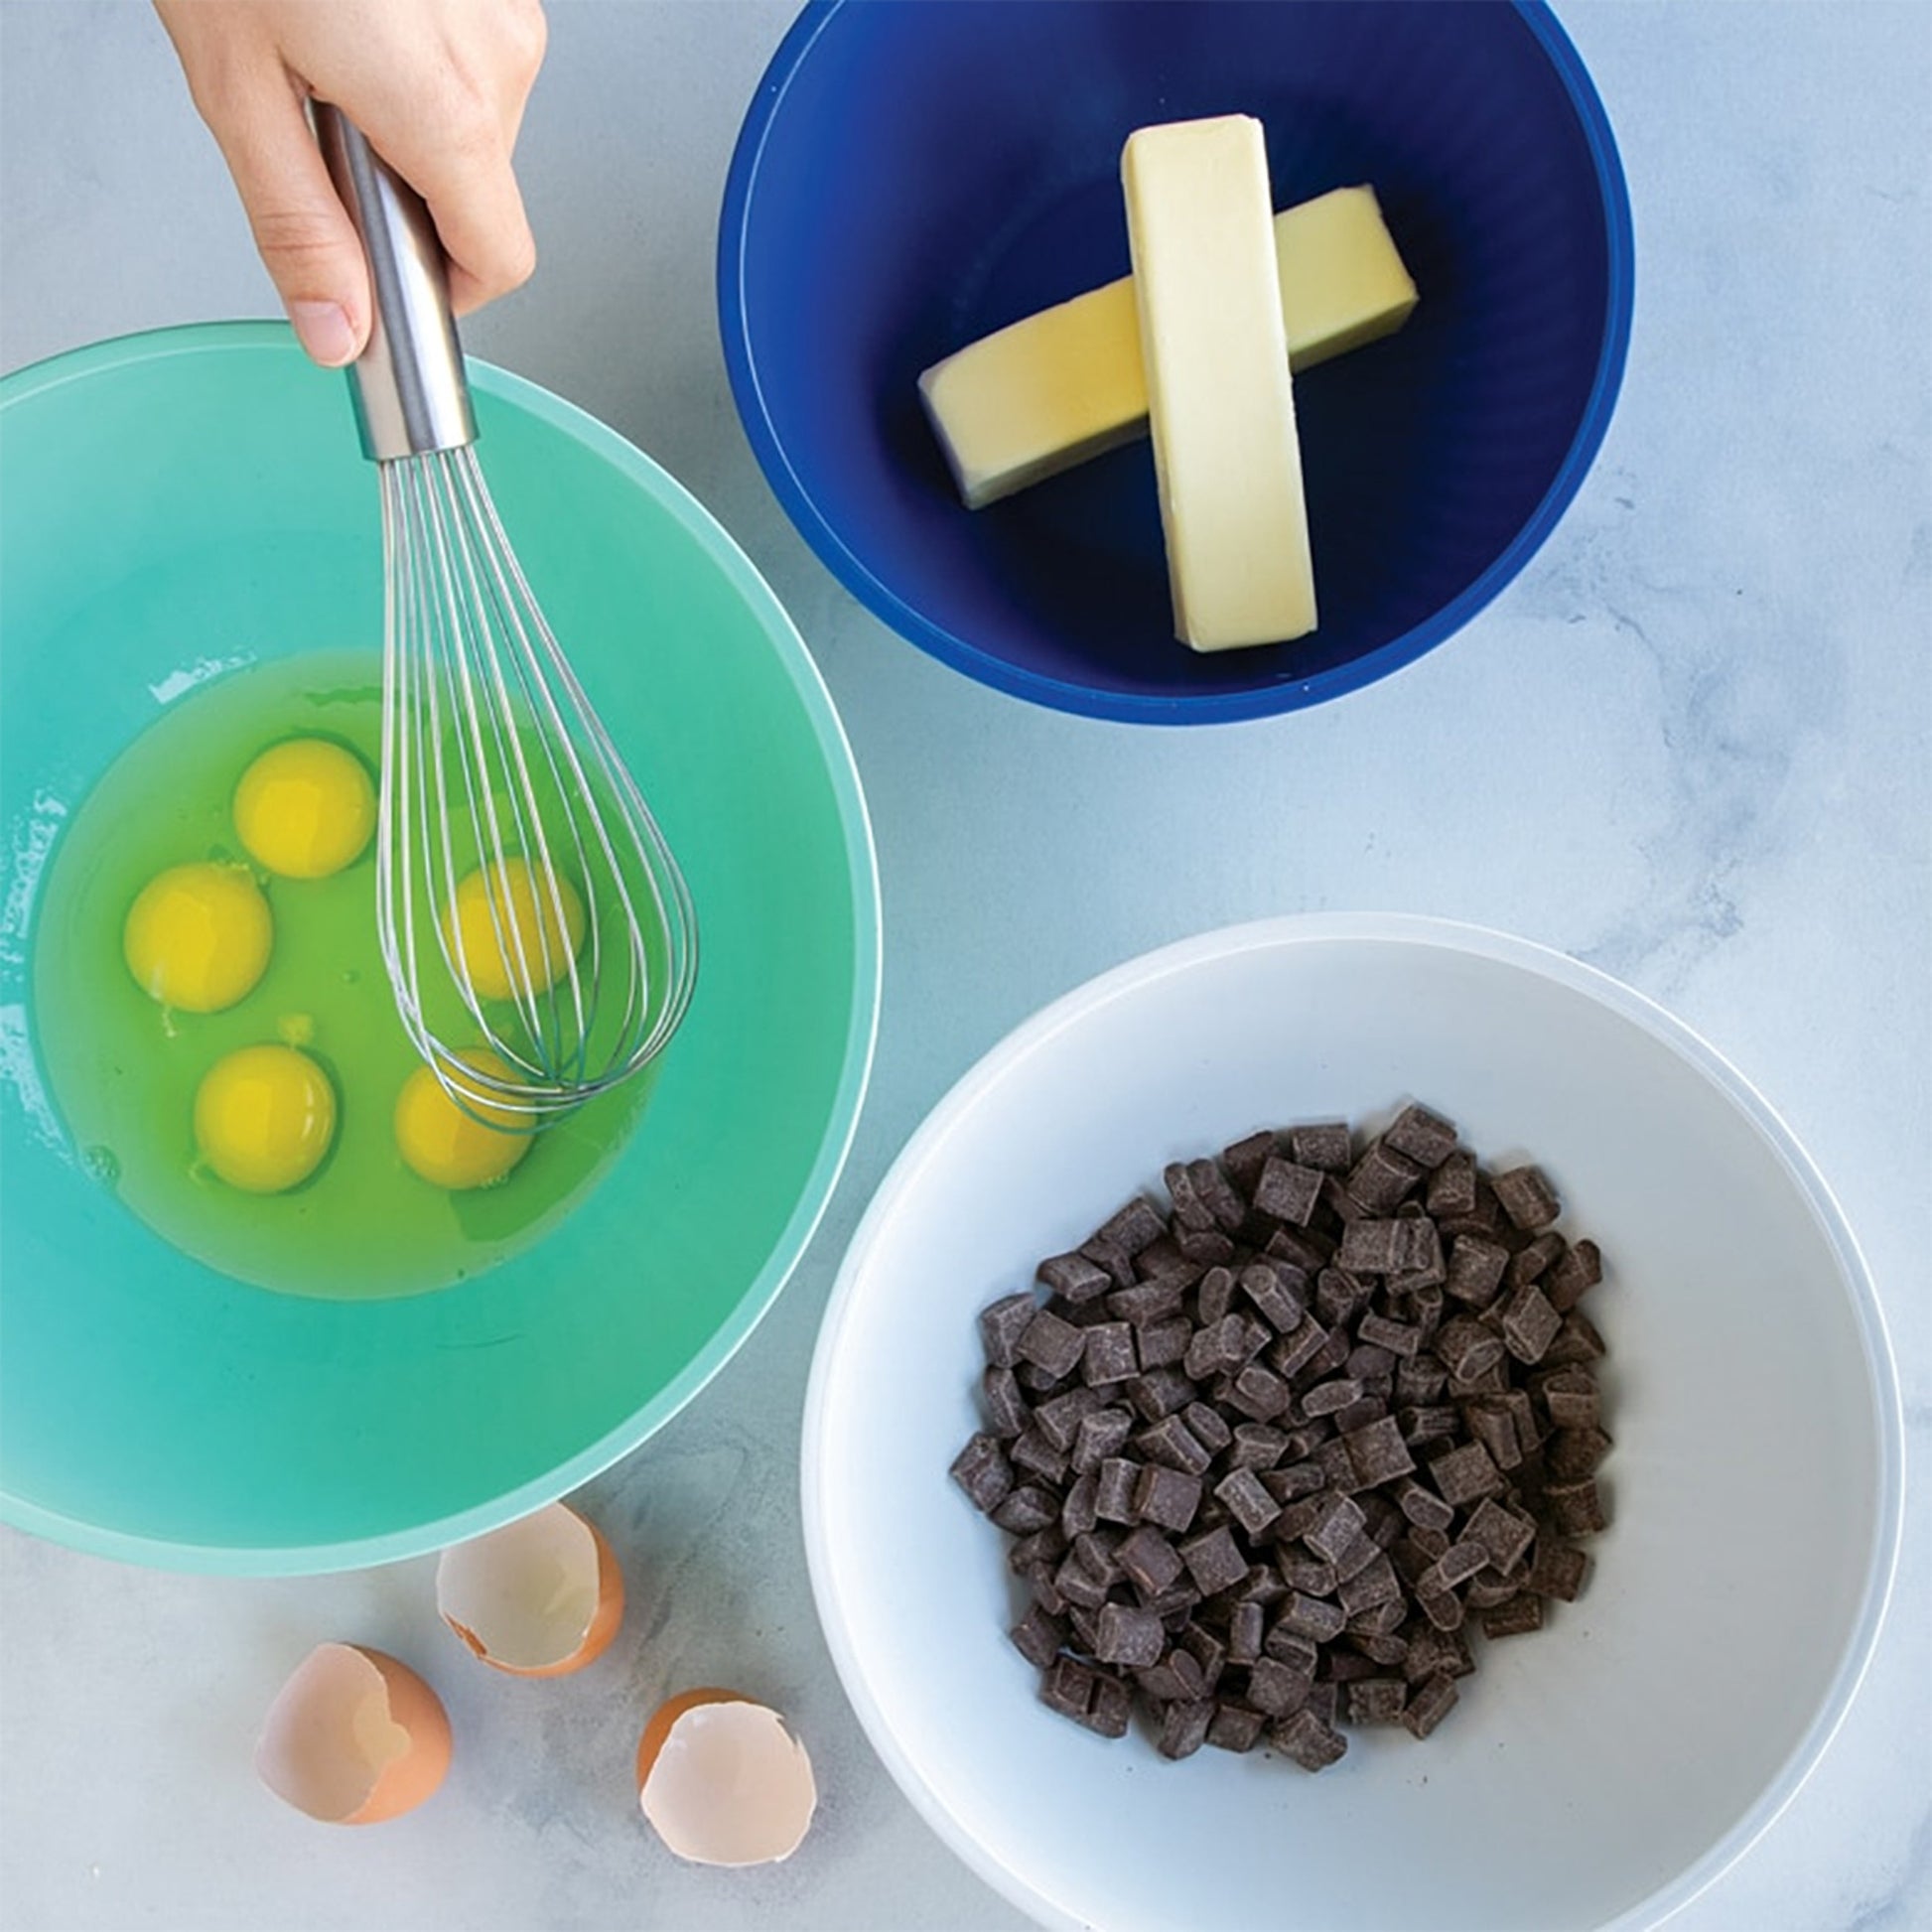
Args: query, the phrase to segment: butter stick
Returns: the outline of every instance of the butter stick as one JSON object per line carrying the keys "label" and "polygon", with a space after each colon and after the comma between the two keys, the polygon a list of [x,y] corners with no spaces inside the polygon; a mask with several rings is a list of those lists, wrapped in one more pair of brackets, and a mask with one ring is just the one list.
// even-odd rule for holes
{"label": "butter stick", "polygon": [[[919,378],[922,397],[965,502],[975,509],[1147,433],[1148,402],[1132,276],[1119,279],[987,336],[928,368]],[[1417,304],[1417,290],[1390,235],[1371,187],[1340,188],[1274,215],[1273,238],[1290,366],[1298,371],[1399,330]]]}
{"label": "butter stick", "polygon": [[1124,146],[1122,170],[1154,452],[1177,636],[1199,652],[1294,639],[1316,626],[1314,588],[1286,336],[1273,244],[1266,157],[1261,124],[1250,116],[1232,115],[1139,129]]}

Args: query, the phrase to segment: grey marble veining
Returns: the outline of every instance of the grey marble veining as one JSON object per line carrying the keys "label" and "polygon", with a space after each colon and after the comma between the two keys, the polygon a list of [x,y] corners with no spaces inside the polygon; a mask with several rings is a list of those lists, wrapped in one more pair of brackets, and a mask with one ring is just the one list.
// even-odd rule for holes
{"label": "grey marble veining", "polygon": [[[1395,907],[1477,920],[1572,951],[1666,1003],[1760,1086],[1832,1180],[1873,1269],[1897,1348],[1914,1469],[1932,1457],[1932,12],[1914,5],[1562,4],[1618,131],[1638,223],[1638,315],[1621,404],[1593,475],[1540,557],[1464,634],[1391,680],[1312,714],[1210,732],[1131,734],[1048,714],[981,690],[903,646],[842,594],[781,518],[731,410],[711,303],[717,205],[739,115],[789,16],[785,4],[552,0],[552,52],[527,121],[520,163],[544,263],[532,287],[473,323],[469,345],[585,405],[662,460],[729,525],[798,621],[845,716],[874,809],[889,930],[876,1078],[844,1180],[794,1282],[733,1364],[690,1410],[588,1491],[630,1573],[631,1611],[611,1659],[565,1684],[515,1685],[469,1666],[435,1624],[427,1562],[317,1582],[231,1583],[136,1573],[0,1533],[0,1924],[20,1931],[253,1928],[1001,1928],[1021,1922],[926,1831],[876,1761],[833,1677],[805,1581],[794,1476],[805,1370],[843,1245],[905,1135],[974,1058],[1041,1002],[1138,950],[1230,919],[1301,908]],[[230,190],[147,8],[130,0],[0,3],[0,365],[133,329],[273,308]],[[1701,1932],[1899,1932],[1932,1924],[1932,1528],[1914,1493],[1893,1608],[1863,1691],[1814,1776],[1754,1849],[1674,1923]],[[372,1834],[322,1833],[262,1796],[248,1766],[258,1717],[291,1664],[324,1635],[366,1638],[423,1664],[464,1738],[448,1792],[429,1810]],[[783,1708],[810,1742],[824,1791],[820,1823],[792,1863],[738,1875],[678,1866],[636,1822],[626,1768],[642,1714],[666,1691],[719,1678]]]}

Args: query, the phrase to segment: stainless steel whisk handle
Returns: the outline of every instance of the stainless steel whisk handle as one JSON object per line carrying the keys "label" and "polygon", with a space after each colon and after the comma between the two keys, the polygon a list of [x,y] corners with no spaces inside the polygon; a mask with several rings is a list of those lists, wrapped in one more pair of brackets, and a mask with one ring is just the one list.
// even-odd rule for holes
{"label": "stainless steel whisk handle", "polygon": [[359,231],[371,272],[374,317],[367,346],[350,370],[350,386],[364,455],[379,463],[469,445],[477,434],[469,386],[449,297],[447,261],[425,203],[376,154],[362,133],[333,104],[311,102],[314,127],[329,174]]}

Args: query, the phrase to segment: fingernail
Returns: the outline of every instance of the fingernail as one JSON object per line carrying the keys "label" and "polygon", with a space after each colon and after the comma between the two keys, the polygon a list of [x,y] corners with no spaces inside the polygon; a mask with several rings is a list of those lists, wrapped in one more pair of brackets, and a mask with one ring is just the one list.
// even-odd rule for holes
{"label": "fingernail", "polygon": [[316,361],[326,367],[341,367],[352,359],[356,346],[351,326],[345,310],[335,302],[295,301],[288,305],[289,319],[306,352]]}

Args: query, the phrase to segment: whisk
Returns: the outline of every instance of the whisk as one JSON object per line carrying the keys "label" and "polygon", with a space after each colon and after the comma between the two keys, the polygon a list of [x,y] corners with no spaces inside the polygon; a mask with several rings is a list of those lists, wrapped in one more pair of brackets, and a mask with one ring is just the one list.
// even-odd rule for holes
{"label": "whisk", "polygon": [[374,322],[367,348],[349,373],[363,450],[379,469],[385,573],[384,668],[376,870],[378,938],[404,1030],[447,1092],[476,1119],[527,1132],[635,1074],[664,1046],[687,1008],[697,967],[695,918],[684,880],[638,789],[542,615],[495,509],[474,447],[477,430],[447,288],[447,265],[427,209],[338,109],[315,102],[314,123],[331,176],[359,228],[372,273]]}

